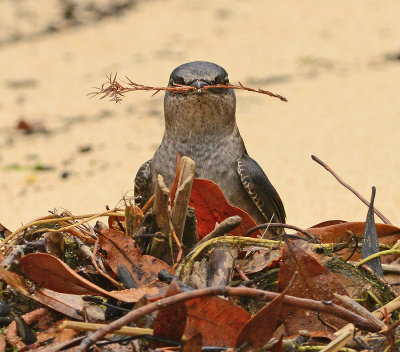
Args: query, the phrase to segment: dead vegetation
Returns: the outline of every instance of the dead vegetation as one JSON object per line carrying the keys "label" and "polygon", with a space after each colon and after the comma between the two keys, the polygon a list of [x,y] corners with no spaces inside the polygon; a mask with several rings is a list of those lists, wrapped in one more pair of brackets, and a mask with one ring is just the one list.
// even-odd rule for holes
{"label": "dead vegetation", "polygon": [[[166,187],[160,174],[155,195],[141,210],[126,198],[123,207],[99,213],[74,216],[66,212],[54,213],[29,223],[13,232],[1,227],[3,237],[0,276],[8,288],[2,295],[8,301],[12,315],[2,344],[25,349],[61,351],[74,347],[82,352],[94,345],[96,349],[117,350],[201,351],[206,345],[214,350],[267,351],[281,351],[291,348],[307,351],[323,350],[336,351],[346,346],[346,351],[372,349],[376,351],[396,350],[399,301],[397,295],[400,268],[397,264],[400,229],[390,224],[375,224],[372,197],[366,222],[326,221],[305,230],[286,224],[266,224],[259,227],[248,214],[230,205],[224,198],[220,189],[210,181],[194,179],[195,163],[184,156],[178,164],[174,185],[171,190]],[[26,296],[26,302],[36,301],[43,307],[21,315],[15,308],[14,297]],[[282,237],[262,239],[264,228],[279,226],[292,230]],[[92,227],[89,222],[106,216],[107,225],[99,221]]]}

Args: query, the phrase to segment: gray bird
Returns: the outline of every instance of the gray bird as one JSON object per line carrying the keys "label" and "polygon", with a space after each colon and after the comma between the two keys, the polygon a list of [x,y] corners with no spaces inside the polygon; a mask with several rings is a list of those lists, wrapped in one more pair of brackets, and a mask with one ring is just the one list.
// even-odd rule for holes
{"label": "gray bird", "polygon": [[139,205],[143,205],[155,191],[155,186],[158,174],[162,175],[167,186],[171,187],[175,176],[176,162],[176,154],[189,157],[195,161],[196,166],[195,177],[212,180],[221,188],[229,203],[244,210],[252,216],[257,223],[274,222],[285,222],[286,216],[283,204],[277,192],[259,165],[248,154],[238,129],[235,116],[236,106],[236,99],[233,89],[214,89],[200,90],[203,86],[229,83],[227,72],[220,66],[210,62],[196,61],[178,66],[170,75],[169,86],[176,84],[193,86],[198,89],[183,93],[166,92],[164,100],[165,129],[162,141],[152,158],[140,167],[135,179],[135,195]]}

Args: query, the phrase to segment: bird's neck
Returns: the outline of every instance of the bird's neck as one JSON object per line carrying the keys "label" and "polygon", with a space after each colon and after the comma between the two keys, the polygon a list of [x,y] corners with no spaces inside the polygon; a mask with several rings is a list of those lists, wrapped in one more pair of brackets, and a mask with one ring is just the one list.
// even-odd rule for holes
{"label": "bird's neck", "polygon": [[164,108],[165,114],[165,130],[164,139],[172,139],[176,142],[197,143],[208,143],[216,139],[232,138],[230,137],[238,133],[235,116],[235,99],[230,96],[223,96],[207,94],[194,94],[190,96],[184,96],[180,94],[174,94],[165,100]]}

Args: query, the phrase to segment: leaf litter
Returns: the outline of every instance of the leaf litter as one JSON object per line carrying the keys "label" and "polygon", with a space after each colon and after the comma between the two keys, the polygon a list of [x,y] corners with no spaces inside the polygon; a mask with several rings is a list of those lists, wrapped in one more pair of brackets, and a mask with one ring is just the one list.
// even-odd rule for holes
{"label": "leaf litter", "polygon": [[[208,180],[192,179],[192,191],[185,195],[177,191],[184,181],[179,178],[189,161],[185,158],[178,158],[176,177],[171,191],[158,193],[141,209],[128,199],[124,201],[125,206],[98,213],[74,216],[67,212],[55,213],[33,221],[12,232],[0,224],[0,233],[4,238],[2,245],[0,277],[8,287],[1,296],[10,306],[11,321],[1,344],[22,349],[57,350],[74,347],[81,352],[92,346],[121,346],[128,343],[128,350],[139,351],[153,350],[198,351],[208,348],[215,350],[260,351],[282,351],[288,348],[307,350],[323,350],[328,344],[337,350],[347,345],[347,351],[365,350],[387,351],[397,348],[400,300],[395,290],[400,282],[399,250],[400,228],[393,225],[379,212],[384,224],[374,223],[373,214],[377,212],[371,200],[366,222],[348,222],[341,220],[328,220],[304,230],[291,225],[277,224],[293,231],[278,237],[263,239],[260,229],[248,213],[229,204],[216,184]],[[117,97],[127,91],[117,87],[115,79],[111,80],[102,93]],[[188,205],[187,216],[182,218],[173,208],[178,203]],[[21,300],[26,303],[30,312],[21,312],[16,308]],[[225,282],[227,286],[207,287],[207,283],[214,282],[218,274],[218,282]],[[108,225],[98,222],[93,228],[88,222],[106,217]],[[133,90],[156,88],[137,85],[130,81]],[[38,323],[41,315],[46,316],[46,323]],[[314,157],[326,169],[326,164]],[[185,226],[189,221],[195,226]],[[160,189],[164,186],[159,178]]]}

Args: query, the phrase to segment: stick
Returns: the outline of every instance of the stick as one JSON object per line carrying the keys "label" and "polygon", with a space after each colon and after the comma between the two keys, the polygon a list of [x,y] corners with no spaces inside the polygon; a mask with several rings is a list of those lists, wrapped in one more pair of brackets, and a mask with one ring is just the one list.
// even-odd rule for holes
{"label": "stick", "polygon": [[182,238],[187,214],[187,209],[189,204],[191,191],[194,179],[195,168],[195,164],[193,160],[185,156],[180,159],[180,174],[179,178],[178,185],[175,196],[174,205],[171,212],[172,223],[175,230],[176,235],[179,241],[182,242]]}
{"label": "stick", "polygon": [[117,80],[117,73],[113,77],[111,73],[107,78],[107,82],[103,83],[100,88],[95,87],[96,91],[86,94],[92,97],[99,95],[103,95],[99,98],[102,99],[109,96],[111,102],[112,101],[118,103],[122,101],[124,94],[128,92],[141,90],[150,91],[155,91],[154,95],[161,91],[167,91],[175,93],[185,93],[194,90],[200,91],[210,89],[239,89],[263,94],[280,99],[282,101],[287,102],[286,98],[282,96],[260,88],[256,89],[245,86],[239,82],[235,85],[230,83],[224,84],[208,85],[201,88],[200,89],[193,86],[189,86],[180,84],[175,84],[171,86],[161,87],[153,87],[135,83],[127,77],[128,82],[123,82],[128,85],[126,86],[121,85]]}
{"label": "stick", "polygon": [[244,236],[245,237],[247,237],[254,232],[259,230],[262,229],[271,227],[271,228],[275,227],[280,228],[285,228],[294,230],[299,232],[303,234],[308,238],[315,242],[321,242],[317,238],[308,232],[296,226],[287,224],[279,223],[264,223],[266,224],[261,224],[248,230]]}
{"label": "stick", "polygon": [[[156,223],[162,233],[166,236],[168,236],[170,232],[169,219],[169,207],[170,191],[165,184],[162,175],[159,174],[157,177],[157,182],[156,186],[155,197],[153,205],[153,210],[155,214]],[[154,238],[152,242],[151,250],[150,255],[160,258],[165,251],[165,242]]]}
{"label": "stick", "polygon": [[225,235],[234,229],[241,224],[242,220],[241,216],[236,215],[225,219],[219,224],[215,227],[215,229],[200,240],[197,245],[200,245],[214,238],[220,237]]}
{"label": "stick", "polygon": [[[335,177],[336,180],[360,199],[363,203],[369,207],[370,204],[367,199],[366,199],[349,185],[349,184],[345,183],[329,166],[317,157],[311,154],[311,158],[316,162],[322,166]],[[374,207],[374,213],[386,224],[392,225],[392,224],[378,209]]]}
{"label": "stick", "polygon": [[[159,309],[167,307],[177,303],[200,297],[213,295],[232,296],[246,296],[256,298],[263,300],[271,300],[280,295],[279,293],[272,292],[249,288],[239,287],[210,287],[182,293],[172,296],[164,298],[136,309],[128,313],[124,316],[111,323],[105,327],[98,330],[84,339],[76,350],[80,352],[86,351],[89,347],[101,339],[106,335],[130,323],[146,314],[151,313]],[[283,299],[284,304],[331,314],[347,321],[352,322],[361,328],[366,330],[375,332],[380,330],[380,327],[366,319],[342,307],[335,304],[329,304],[319,301],[291,296],[286,295]]]}

